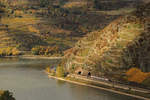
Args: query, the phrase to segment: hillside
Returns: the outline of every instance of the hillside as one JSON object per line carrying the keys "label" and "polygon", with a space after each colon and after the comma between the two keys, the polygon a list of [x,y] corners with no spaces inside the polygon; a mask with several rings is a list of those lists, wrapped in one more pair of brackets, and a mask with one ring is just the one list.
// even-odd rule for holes
{"label": "hillside", "polygon": [[93,74],[91,75],[100,76],[102,75],[119,78],[125,75],[125,72],[129,69],[133,67],[139,68],[144,72],[150,72],[150,55],[149,51],[150,45],[149,46],[150,40],[150,3],[147,4],[139,7],[138,8],[134,13],[123,16],[120,17],[112,22],[107,26],[104,29],[95,31],[89,33],[84,37],[78,41],[74,47],[66,51],[65,52],[65,58],[62,64],[68,71],[72,73],[76,73],[78,71],[89,71]]}
{"label": "hillside", "polygon": [[[95,8],[93,1],[83,0],[78,1],[70,0],[59,0],[55,1],[49,0],[14,0],[16,1],[10,0],[4,0],[7,2],[2,3],[1,4],[1,8],[0,33],[1,40],[0,44],[0,48],[5,48],[9,47],[16,48],[21,51],[31,51],[33,47],[34,48],[39,48],[39,46],[43,46],[40,48],[47,48],[55,46],[58,47],[61,53],[65,50],[69,48],[72,48],[77,41],[89,32],[95,31],[101,29],[102,29],[112,21],[119,17],[120,16],[131,12],[134,11],[134,8],[138,3],[133,0],[133,2],[127,2],[123,0],[126,5],[126,6],[121,8],[118,3],[110,2],[110,0],[106,0],[109,4],[115,4],[113,5],[119,9],[113,9],[113,6],[110,7],[109,12],[108,9],[104,9]],[[80,5],[78,6],[75,5]]]}

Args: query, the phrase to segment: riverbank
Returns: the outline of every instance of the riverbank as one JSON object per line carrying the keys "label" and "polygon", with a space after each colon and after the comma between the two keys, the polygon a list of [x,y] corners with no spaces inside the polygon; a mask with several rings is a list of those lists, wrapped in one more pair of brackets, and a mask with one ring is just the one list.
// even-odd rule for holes
{"label": "riverbank", "polygon": [[[102,90],[112,92],[118,94],[124,95],[139,99],[144,100],[150,100],[150,98],[145,97],[133,94],[132,93],[133,92],[135,91],[130,91],[131,93],[127,93],[122,90],[121,92],[121,90],[119,91],[118,89],[114,88],[108,88],[107,86],[107,88],[104,86],[100,86],[94,85],[90,83],[88,83],[88,81],[77,79],[74,77],[75,78],[70,77],[62,78],[50,75],[47,71],[46,73],[47,73],[49,78],[51,78],[63,81],[75,84],[79,85],[86,86],[99,89]],[[102,85],[101,83],[100,85]]]}
{"label": "riverbank", "polygon": [[16,100],[13,96],[12,94],[14,93],[8,91],[0,90],[0,100]]}
{"label": "riverbank", "polygon": [[31,59],[63,59],[63,57],[50,57],[46,56],[32,55],[21,55],[17,56],[5,56],[0,58],[18,58]]}
{"label": "riverbank", "polygon": [[5,92],[2,90],[0,90],[0,96]]}

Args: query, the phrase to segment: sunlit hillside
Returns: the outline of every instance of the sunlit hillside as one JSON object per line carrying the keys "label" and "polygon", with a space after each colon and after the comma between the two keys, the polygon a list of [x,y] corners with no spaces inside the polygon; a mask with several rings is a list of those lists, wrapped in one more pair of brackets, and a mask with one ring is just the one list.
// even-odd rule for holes
{"label": "sunlit hillside", "polygon": [[0,100],[76,100],[150,100],[150,0],[0,0]]}
{"label": "sunlit hillside", "polygon": [[149,48],[150,48],[149,44],[150,40],[149,35],[150,29],[149,31],[150,19],[150,3],[146,5],[138,7],[136,11],[131,14],[130,14],[120,17],[109,24],[108,26],[101,30],[94,31],[89,33],[83,38],[76,43],[75,47],[70,49],[66,51],[65,52],[66,59],[64,60],[63,64],[70,72],[74,73],[80,68],[83,70],[87,70],[91,72],[92,74],[97,76],[104,75],[118,78],[124,76],[124,72],[133,67],[139,68],[140,69],[144,72],[149,72],[150,70],[149,64],[150,65],[149,59],[150,61]]}
{"label": "sunlit hillside", "polygon": [[0,48],[4,48],[11,47],[16,48],[21,51],[31,51],[33,47],[34,48],[43,48],[56,46],[59,48],[61,55],[64,50],[71,48],[72,47],[73,47],[76,42],[86,34],[90,32],[102,29],[112,21],[119,17],[120,16],[134,11],[137,4],[136,2],[123,1],[126,5],[126,7],[119,7],[120,3],[118,2],[114,3],[114,1],[111,2],[108,0],[108,3],[113,4],[115,8],[116,7],[119,9],[113,9],[113,6],[109,10],[104,8],[103,9],[94,7],[98,6],[94,1],[82,0],[83,1],[65,0],[56,0],[58,1],[46,0],[14,0],[16,1],[8,0],[1,0],[1,8],[0,32],[0,36],[2,41],[0,43]]}

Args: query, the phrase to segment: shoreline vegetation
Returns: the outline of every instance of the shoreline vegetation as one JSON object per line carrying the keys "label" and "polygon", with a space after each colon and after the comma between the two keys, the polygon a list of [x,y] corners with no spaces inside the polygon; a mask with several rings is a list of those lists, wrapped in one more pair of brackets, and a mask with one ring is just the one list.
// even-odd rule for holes
{"label": "shoreline vegetation", "polygon": [[35,56],[20,56],[21,58],[32,59],[62,59],[64,57],[51,57],[41,56],[37,56],[33,55]]}
{"label": "shoreline vegetation", "polygon": [[64,58],[60,56],[59,58],[59,56],[57,57],[46,56],[36,55],[20,55],[16,56],[6,56],[0,57],[1,58],[19,58],[32,59],[61,59]]}
{"label": "shoreline vegetation", "polygon": [[75,84],[89,87],[98,89],[106,91],[111,92],[118,94],[124,95],[139,99],[146,100],[150,100],[150,98],[145,94],[147,93],[145,93],[134,91],[130,89],[128,90],[117,88],[113,86],[112,87],[108,86],[105,84],[100,84],[96,83],[93,81],[94,82],[89,82],[89,81],[82,79],[78,79],[80,78],[73,76],[72,78],[72,76],[68,74],[69,75],[65,75],[65,77],[58,76],[57,68],[56,71],[57,72],[51,71],[49,71],[51,70],[47,68],[45,71],[46,74],[48,74],[48,78],[50,78],[58,80],[67,82]]}
{"label": "shoreline vegetation", "polygon": [[[114,86],[120,85],[112,83],[110,85],[102,84],[96,82],[91,78],[82,78],[81,72],[87,71],[91,73],[93,73],[97,76],[107,75],[109,80],[109,77],[113,78],[118,81],[123,82],[130,82],[139,84],[150,87],[150,73],[146,73],[150,71],[149,66],[150,53],[149,52],[150,48],[149,44],[150,40],[149,35],[149,7],[150,3],[145,4],[144,1],[146,0],[128,0],[130,1],[122,0],[107,0],[105,2],[98,0],[83,0],[76,2],[73,0],[70,1],[66,0],[60,0],[56,1],[50,0],[17,0],[13,1],[9,0],[0,0],[0,35],[1,39],[0,46],[0,58],[6,58],[8,57],[13,58],[13,57],[29,59],[60,59],[64,58],[61,63],[57,67],[46,69],[49,77],[81,85],[83,85],[108,91],[146,100],[150,100],[150,92],[135,91],[127,86],[126,89],[120,88]],[[81,69],[79,77],[72,75],[79,69]],[[67,68],[69,72],[64,72]]]}
{"label": "shoreline vegetation", "polygon": [[56,53],[49,55],[51,54],[43,54],[45,53],[41,54],[36,54],[34,50],[34,54],[33,51],[20,51],[15,48],[9,48],[3,49],[5,48],[1,49],[0,47],[0,58],[3,57],[1,58],[6,57],[20,57],[35,58],[53,58],[51,59],[56,58],[61,58],[64,56],[60,53]]}
{"label": "shoreline vegetation", "polygon": [[[43,54],[41,54],[35,53],[35,51],[24,51],[20,51],[15,48],[9,48],[3,49],[5,48],[1,49],[0,47],[0,58],[12,58],[16,57],[20,58],[35,59],[62,59],[63,57],[64,56],[60,53],[56,53],[49,55],[51,54],[45,54],[44,52],[46,51],[44,51],[43,50]],[[40,51],[36,51],[37,52],[38,52]]]}
{"label": "shoreline vegetation", "polygon": [[15,100],[14,96],[13,98],[13,93],[12,92],[0,90],[0,100]]}

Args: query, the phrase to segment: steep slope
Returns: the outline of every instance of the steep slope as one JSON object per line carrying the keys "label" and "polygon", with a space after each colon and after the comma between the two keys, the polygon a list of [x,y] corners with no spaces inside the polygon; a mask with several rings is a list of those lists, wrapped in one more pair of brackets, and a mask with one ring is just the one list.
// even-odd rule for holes
{"label": "steep slope", "polygon": [[[107,8],[100,9],[94,8],[94,0],[41,0],[0,0],[0,2],[5,1],[5,3],[2,3],[6,13],[0,14],[1,15],[3,16],[0,21],[0,36],[2,41],[0,43],[0,48],[14,47],[17,48],[22,51],[30,51],[34,49],[38,49],[40,46],[43,50],[43,46],[45,48],[57,46],[59,49],[61,53],[65,50],[74,46],[76,42],[89,32],[90,32],[102,29],[106,26],[111,22],[120,16],[133,11],[135,10],[134,7],[136,5],[140,2],[142,3],[141,0],[135,1],[137,0],[120,0],[116,2],[116,0],[101,0],[104,2],[100,2],[104,7],[103,3],[106,4]],[[119,6],[123,1],[125,5],[126,6]],[[0,9],[0,13],[2,11],[4,9]]]}
{"label": "steep slope", "polygon": [[[118,16],[109,16],[106,18],[111,20],[106,21],[105,15],[99,14],[95,14],[97,13],[91,14],[85,13],[87,9],[83,11],[84,8],[80,9],[76,8],[75,9],[71,9],[63,8],[63,5],[57,4],[59,5],[53,4],[55,5],[49,4],[44,7],[43,8],[41,2],[44,3],[42,2],[53,1],[51,0],[14,0],[5,0],[6,2],[2,0],[0,0],[0,12],[0,16],[2,16],[0,20],[0,36],[2,41],[0,43],[0,48],[15,47],[21,50],[22,51],[29,51],[33,48],[37,46],[58,46],[60,49],[62,51],[72,47],[76,41],[82,37],[83,35],[89,31],[95,30],[98,28],[102,28],[108,23],[112,20],[116,18]],[[96,23],[96,21],[91,21],[98,18],[99,17],[103,18],[97,21],[98,22],[102,22],[102,24]],[[91,20],[89,22],[87,21],[90,17]],[[93,27],[89,27],[90,24]],[[30,2],[28,1],[32,1],[32,3]],[[3,12],[6,11],[5,13]]]}
{"label": "steep slope", "polygon": [[[37,34],[35,34],[36,32],[31,31],[31,29],[29,28],[33,27],[31,26],[39,22],[39,19],[36,18],[32,16],[28,15],[20,15],[23,17],[19,18],[15,18],[9,17],[10,18],[5,17],[1,18],[0,33],[1,40],[0,44],[0,48],[7,47],[13,47],[11,46],[19,48],[21,50],[29,50],[35,45],[43,45],[45,44],[46,46],[46,42],[43,41],[41,37]],[[32,29],[33,31],[33,28]]]}
{"label": "steep slope", "polygon": [[150,55],[149,51],[150,45],[149,46],[150,40],[150,22],[150,3],[147,4],[138,8],[137,11],[132,14],[121,17],[111,23],[106,27],[102,30],[92,32],[88,34],[76,44],[74,48],[70,49],[65,52],[65,58],[62,64],[66,67],[66,69],[73,73],[77,71],[76,70],[80,69],[90,71],[93,75],[97,75],[98,76],[104,74],[115,74],[116,72],[121,73],[132,67],[138,67],[142,69],[142,71],[150,71],[150,66],[149,68],[150,62]]}

